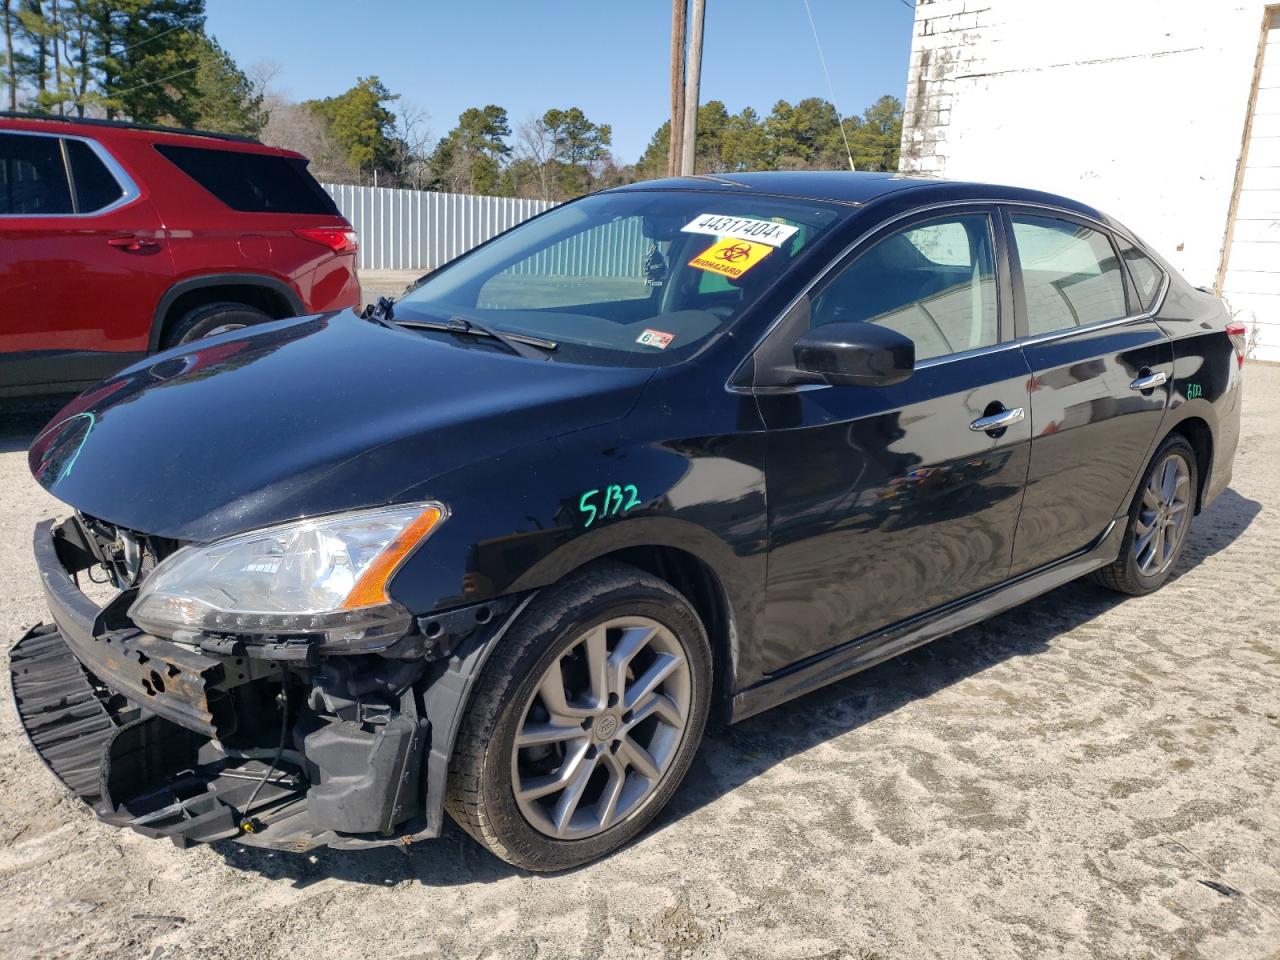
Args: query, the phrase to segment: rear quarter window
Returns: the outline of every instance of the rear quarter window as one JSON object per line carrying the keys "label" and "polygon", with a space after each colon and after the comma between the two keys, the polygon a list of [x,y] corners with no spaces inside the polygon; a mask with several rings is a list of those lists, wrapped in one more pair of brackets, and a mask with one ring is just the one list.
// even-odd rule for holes
{"label": "rear quarter window", "polygon": [[339,211],[331,198],[307,171],[305,161],[284,157],[225,150],[158,144],[156,150],[189,177],[233,210],[240,212],[339,215]]}

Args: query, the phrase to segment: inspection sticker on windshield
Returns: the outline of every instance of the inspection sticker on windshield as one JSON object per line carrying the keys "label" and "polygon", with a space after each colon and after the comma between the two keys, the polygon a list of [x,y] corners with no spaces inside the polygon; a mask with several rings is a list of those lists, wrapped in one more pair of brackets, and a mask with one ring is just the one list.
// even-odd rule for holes
{"label": "inspection sticker on windshield", "polygon": [[637,338],[636,342],[642,345],[655,347],[659,349],[665,349],[675,338],[674,334],[646,328]]}
{"label": "inspection sticker on windshield", "polygon": [[731,238],[720,239],[710,247],[689,261],[689,266],[702,270],[717,273],[732,279],[739,278],[773,251],[773,246]]}
{"label": "inspection sticker on windshield", "polygon": [[774,247],[780,246],[798,231],[799,227],[776,222],[749,218],[712,214],[702,214],[680,229],[684,232],[708,234],[723,238],[732,238],[762,243]]}

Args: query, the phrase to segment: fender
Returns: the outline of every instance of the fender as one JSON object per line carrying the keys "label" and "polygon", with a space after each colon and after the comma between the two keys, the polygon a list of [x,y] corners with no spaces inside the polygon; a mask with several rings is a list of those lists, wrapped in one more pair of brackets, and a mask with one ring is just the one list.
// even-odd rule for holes
{"label": "fender", "polygon": [[286,283],[270,275],[249,273],[219,273],[200,275],[179,281],[170,287],[159,300],[152,321],[148,353],[156,353],[160,348],[160,342],[165,317],[174,303],[184,294],[204,288],[224,286],[248,286],[263,289],[281,297],[288,303],[294,316],[304,315],[307,310],[298,294]]}

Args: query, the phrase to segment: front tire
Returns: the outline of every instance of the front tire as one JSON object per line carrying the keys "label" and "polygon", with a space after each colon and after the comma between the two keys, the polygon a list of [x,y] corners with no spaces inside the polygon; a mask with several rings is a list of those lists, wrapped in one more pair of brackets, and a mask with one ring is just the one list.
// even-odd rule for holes
{"label": "front tire", "polygon": [[505,861],[533,871],[554,871],[578,866],[615,850],[641,831],[670,799],[690,765],[704,732],[712,687],[712,658],[706,631],[687,599],[665,582],[628,565],[610,563],[576,575],[538,598],[504,637],[486,665],[467,708],[450,765],[446,807],[453,819],[476,840]]}
{"label": "front tire", "polygon": [[1185,437],[1176,433],[1170,435],[1161,443],[1146,470],[1129,511],[1125,535],[1117,560],[1093,574],[1095,581],[1114,591],[1130,595],[1143,595],[1159,589],[1169,578],[1185,544],[1198,496],[1199,482],[1195,452]]}

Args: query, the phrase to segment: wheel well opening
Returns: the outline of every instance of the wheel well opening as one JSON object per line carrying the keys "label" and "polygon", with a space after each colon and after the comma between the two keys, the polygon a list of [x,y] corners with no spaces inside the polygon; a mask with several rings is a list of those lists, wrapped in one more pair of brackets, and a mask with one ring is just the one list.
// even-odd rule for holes
{"label": "wheel well opening", "polygon": [[667,582],[687,598],[704,624],[712,648],[715,677],[715,694],[713,710],[720,717],[726,716],[731,700],[733,681],[733,621],[727,598],[717,575],[705,562],[692,554],[674,547],[658,546],[627,547],[604,558],[630,564]]}
{"label": "wheel well opening", "polygon": [[286,297],[270,288],[253,284],[219,284],[194,289],[183,293],[175,299],[166,311],[162,323],[162,333],[167,331],[171,325],[195,308],[214,303],[241,303],[261,310],[273,319],[283,319],[294,315],[294,310]]}
{"label": "wheel well opening", "polygon": [[1198,487],[1195,513],[1199,514],[1202,508],[1204,492],[1208,484],[1212,467],[1212,433],[1206,421],[1198,417],[1193,417],[1182,421],[1173,428],[1172,433],[1178,433],[1185,437],[1191,445],[1195,454],[1197,463]]}

